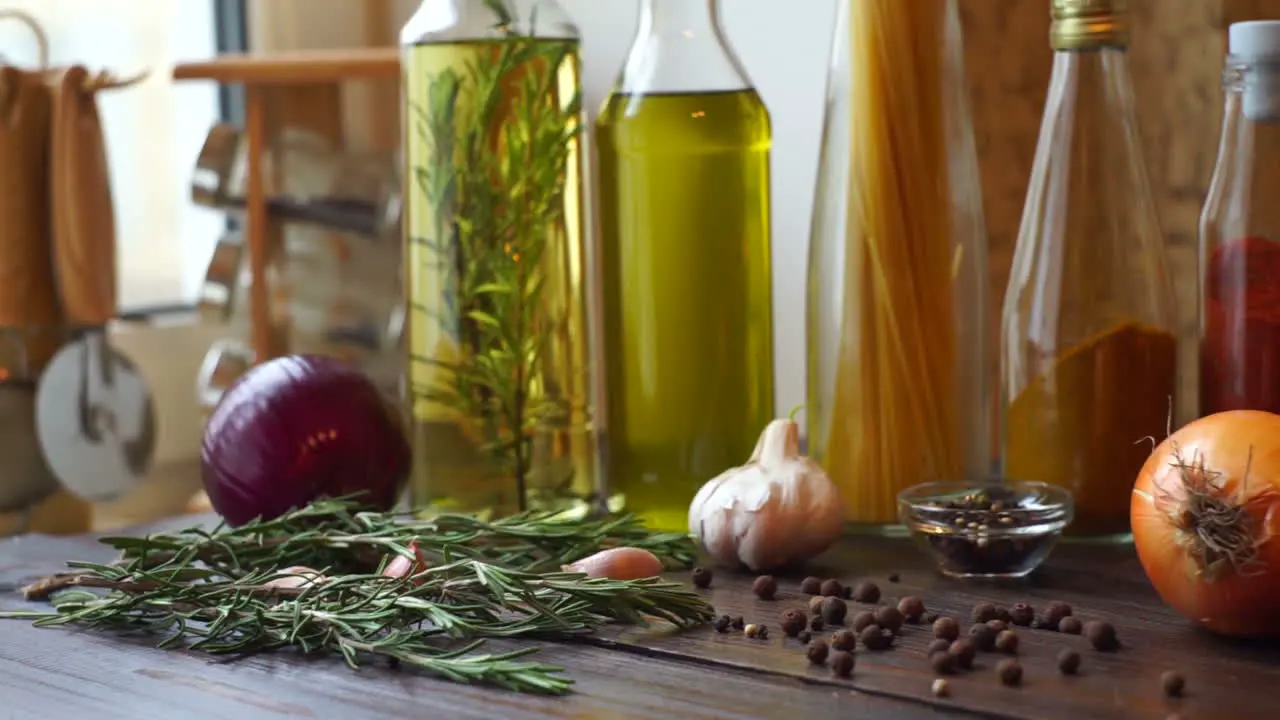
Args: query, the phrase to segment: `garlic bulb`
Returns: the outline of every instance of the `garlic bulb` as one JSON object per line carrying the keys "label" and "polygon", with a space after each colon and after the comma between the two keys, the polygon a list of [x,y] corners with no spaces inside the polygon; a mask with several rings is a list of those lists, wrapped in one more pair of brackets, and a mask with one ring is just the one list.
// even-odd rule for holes
{"label": "garlic bulb", "polygon": [[799,563],[827,549],[842,533],[843,509],[835,487],[819,465],[799,452],[798,424],[787,418],[771,422],[764,430],[747,464],[728,470],[709,481],[699,490],[689,508],[689,528],[715,562],[727,566],[745,565],[751,571],[762,571]]}

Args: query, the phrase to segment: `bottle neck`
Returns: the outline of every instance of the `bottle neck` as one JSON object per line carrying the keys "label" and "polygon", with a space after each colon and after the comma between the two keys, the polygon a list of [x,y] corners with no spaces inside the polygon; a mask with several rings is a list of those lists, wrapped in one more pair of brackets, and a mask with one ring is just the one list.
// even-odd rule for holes
{"label": "bottle neck", "polygon": [[750,89],[752,85],[720,25],[719,0],[642,0],[637,32],[615,91],[630,94],[728,91]]}

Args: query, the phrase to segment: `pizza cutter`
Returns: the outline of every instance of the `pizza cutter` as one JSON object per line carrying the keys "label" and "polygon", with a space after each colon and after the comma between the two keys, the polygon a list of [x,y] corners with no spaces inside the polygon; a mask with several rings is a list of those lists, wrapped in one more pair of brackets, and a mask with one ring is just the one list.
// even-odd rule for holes
{"label": "pizza cutter", "polygon": [[108,344],[107,325],[116,315],[114,216],[105,147],[93,92],[85,89],[86,70],[78,66],[66,70],[54,92],[51,173],[53,217],[53,253],[59,294],[68,324],[74,329],[73,340],[56,354],[39,379],[36,401],[36,426],[41,449],[53,473],[67,490],[91,502],[115,499],[137,485],[148,474],[155,449],[154,403],[146,381],[131,362]]}

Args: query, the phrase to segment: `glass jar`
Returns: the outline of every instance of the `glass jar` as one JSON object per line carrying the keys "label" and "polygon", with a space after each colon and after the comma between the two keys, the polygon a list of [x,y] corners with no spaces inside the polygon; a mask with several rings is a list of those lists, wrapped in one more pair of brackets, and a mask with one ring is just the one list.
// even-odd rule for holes
{"label": "glass jar", "polygon": [[[361,236],[393,238],[398,231],[401,201],[396,165],[393,158],[376,153],[347,153],[336,150],[322,136],[297,128],[286,128],[273,139],[263,160],[268,213],[284,221],[316,225]],[[192,182],[192,198],[196,204],[217,209],[238,210],[244,207],[248,179],[248,138],[241,129],[228,123],[218,123],[211,129],[199,154]]]}
{"label": "glass jar", "polygon": [[966,95],[961,31],[955,0],[860,0],[840,3],[835,32],[808,265],[807,339],[808,449],[839,487],[849,522],[856,527],[890,531],[898,527],[896,496],[905,488],[925,481],[986,479],[992,467],[985,334],[986,235],[974,139]]}
{"label": "glass jar", "polygon": [[1053,70],[1002,314],[1001,376],[1004,474],[1017,479],[1046,482],[1067,488],[1074,494],[1075,520],[1064,533],[1074,538],[1123,539],[1128,535],[1131,488],[1152,447],[1147,440],[1166,436],[1174,406],[1178,347],[1174,299],[1159,225],[1141,147],[1128,62],[1129,25],[1126,0],[1053,0],[1050,43],[1054,51]]}
{"label": "glass jar", "polygon": [[1275,188],[1280,187],[1280,21],[1237,22],[1229,28],[1229,53],[1223,78],[1226,102],[1217,163],[1201,217],[1200,413],[1205,415],[1228,410],[1249,409],[1280,413],[1280,202],[1275,202]]}
{"label": "glass jar", "polygon": [[585,511],[599,500],[591,408],[584,249],[583,160],[580,47],[577,31],[553,0],[424,0],[401,34],[404,100],[406,317],[409,348],[407,371],[412,451],[411,502],[426,513],[444,510],[504,514],[531,509]]}
{"label": "glass jar", "polygon": [[768,111],[729,45],[719,22],[718,0],[642,0],[638,32],[616,84],[597,120],[603,351],[607,419],[603,426],[609,486],[630,510],[663,530],[686,530],[689,504],[705,481],[748,460],[763,428],[774,417],[774,385],[770,227],[770,173],[771,127]]}

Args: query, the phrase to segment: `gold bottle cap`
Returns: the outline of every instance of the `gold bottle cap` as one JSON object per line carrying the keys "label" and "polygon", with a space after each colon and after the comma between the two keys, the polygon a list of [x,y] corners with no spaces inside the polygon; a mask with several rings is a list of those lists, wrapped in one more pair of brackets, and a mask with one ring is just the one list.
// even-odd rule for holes
{"label": "gold bottle cap", "polygon": [[1129,40],[1128,0],[1052,0],[1052,21],[1050,31],[1050,45],[1055,50],[1089,50],[1109,47],[1116,48],[1128,47]]}

